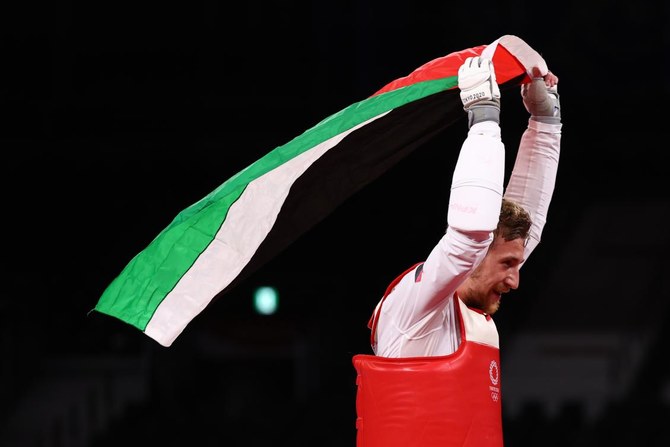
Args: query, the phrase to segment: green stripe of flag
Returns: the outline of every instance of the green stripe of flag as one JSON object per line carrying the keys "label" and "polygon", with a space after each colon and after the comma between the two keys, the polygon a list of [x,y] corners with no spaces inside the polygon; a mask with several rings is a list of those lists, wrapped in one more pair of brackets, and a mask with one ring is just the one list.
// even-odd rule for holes
{"label": "green stripe of flag", "polygon": [[104,291],[94,310],[113,316],[144,331],[159,305],[187,272],[212,241],[224,222],[232,206],[250,183],[323,142],[375,117],[414,101],[456,86],[457,76],[417,83],[360,101],[325,119],[289,142],[276,148],[226,181],[202,199],[183,210],[175,218],[148,246],[134,257]]}

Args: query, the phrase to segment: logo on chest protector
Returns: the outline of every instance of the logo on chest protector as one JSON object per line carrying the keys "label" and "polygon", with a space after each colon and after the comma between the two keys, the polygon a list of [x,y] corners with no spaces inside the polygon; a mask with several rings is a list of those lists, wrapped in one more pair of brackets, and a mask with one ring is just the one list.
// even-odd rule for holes
{"label": "logo on chest protector", "polygon": [[500,396],[500,390],[498,386],[499,381],[500,377],[500,373],[498,365],[496,361],[492,360],[489,366],[489,377],[491,384],[489,388],[491,394],[491,398],[494,402],[498,402]]}

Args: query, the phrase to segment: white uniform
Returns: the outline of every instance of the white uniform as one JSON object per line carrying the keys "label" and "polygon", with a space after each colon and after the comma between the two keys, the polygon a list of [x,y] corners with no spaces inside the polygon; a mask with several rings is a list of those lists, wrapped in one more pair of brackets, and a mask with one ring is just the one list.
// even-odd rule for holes
{"label": "white uniform", "polygon": [[[497,156],[490,175],[491,181],[475,174],[481,170],[482,159],[459,161],[454,173],[449,211],[450,216],[448,229],[423,264],[404,276],[386,298],[377,323],[376,355],[386,357],[438,356],[452,354],[460,345],[460,332],[454,311],[453,298],[458,287],[482,260],[492,240],[491,231],[482,232],[475,224],[454,225],[465,221],[462,217],[454,218],[453,212],[476,210],[483,215],[499,214],[500,198],[496,200],[495,185],[502,177],[505,163]],[[522,137],[510,180],[504,194],[506,198],[520,205],[531,214],[532,221],[531,234],[524,253],[526,261],[540,241],[555,183],[560,152],[561,124],[546,124],[529,119],[529,125]],[[468,146],[490,146],[491,154],[503,149],[499,126],[491,121],[472,125],[461,151],[461,157]],[[454,203],[453,196],[478,202],[464,205],[460,202]],[[457,184],[466,186],[455,195],[454,189]]]}

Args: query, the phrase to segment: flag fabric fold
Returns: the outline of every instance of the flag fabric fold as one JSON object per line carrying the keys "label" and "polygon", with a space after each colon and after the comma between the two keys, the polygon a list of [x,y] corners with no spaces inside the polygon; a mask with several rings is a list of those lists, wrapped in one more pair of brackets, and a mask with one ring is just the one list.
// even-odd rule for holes
{"label": "flag fabric fold", "polygon": [[163,346],[170,346],[192,320],[216,298],[221,296],[284,249],[353,194],[377,178],[417,148],[464,116],[457,86],[457,70],[467,57],[481,55],[492,58],[501,89],[528,82],[532,67],[539,67],[544,75],[547,71],[546,63],[538,53],[521,39],[512,35],[506,35],[487,45],[481,45],[448,54],[424,64],[406,76],[392,81],[368,97],[326,118],[285,144],[274,149],[227,180],[205,197],[183,210],[141,251],[134,257],[103,292],[93,310],[119,319],[137,328]]}

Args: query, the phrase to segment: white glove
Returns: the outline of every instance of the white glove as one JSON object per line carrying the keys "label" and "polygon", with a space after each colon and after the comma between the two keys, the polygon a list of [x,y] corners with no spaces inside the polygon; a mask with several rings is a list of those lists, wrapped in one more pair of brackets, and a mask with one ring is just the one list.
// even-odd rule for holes
{"label": "white glove", "polygon": [[496,79],[495,71],[491,60],[483,57],[468,57],[458,70],[458,83],[460,90],[460,95],[465,110],[476,103],[484,101],[493,101],[499,103],[500,95],[500,91]]}

